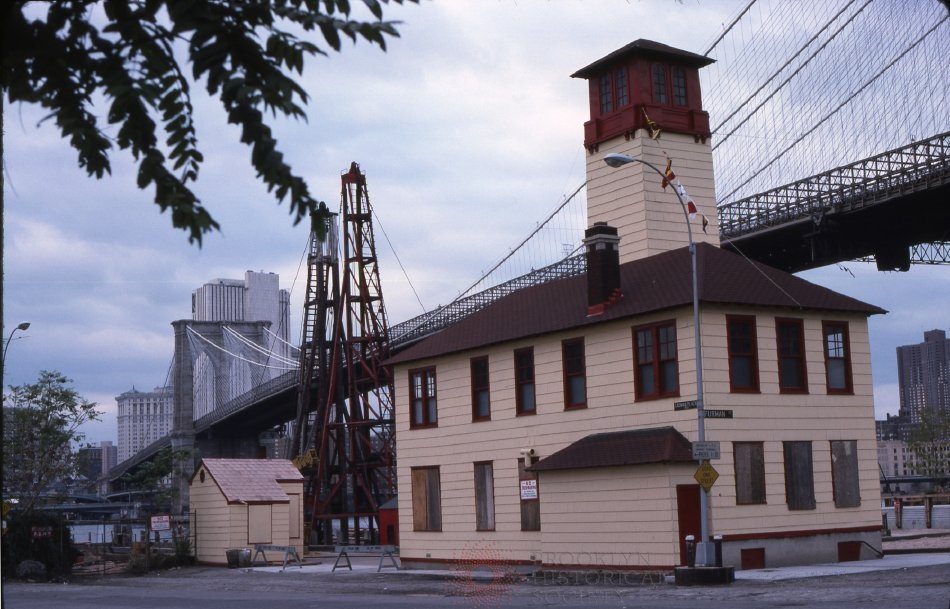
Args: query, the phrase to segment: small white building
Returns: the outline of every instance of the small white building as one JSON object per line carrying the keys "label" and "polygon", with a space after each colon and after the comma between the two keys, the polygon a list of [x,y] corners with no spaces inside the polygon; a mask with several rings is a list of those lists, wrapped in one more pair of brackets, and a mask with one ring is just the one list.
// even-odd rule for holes
{"label": "small white building", "polygon": [[[226,564],[226,550],[249,547],[259,544],[293,546],[301,553],[303,548],[303,512],[302,507],[303,477],[289,460],[275,459],[203,459],[189,481],[191,514],[190,520],[197,562],[204,564]],[[284,556],[278,552],[269,552],[266,560],[281,560]]]}

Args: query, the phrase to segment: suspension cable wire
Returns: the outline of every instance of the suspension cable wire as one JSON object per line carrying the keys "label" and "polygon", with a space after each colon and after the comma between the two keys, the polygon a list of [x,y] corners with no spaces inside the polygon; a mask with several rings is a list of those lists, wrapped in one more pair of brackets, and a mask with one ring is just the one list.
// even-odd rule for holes
{"label": "suspension cable wire", "polygon": [[[866,0],[864,4],[827,40],[821,45],[785,80],[775,89],[738,124],[713,146],[713,151],[725,142],[759,110],[783,88],[800,72],[848,25],[870,4],[872,0]],[[783,64],[744,101],[742,102],[710,132],[716,134],[722,127],[754,98],[819,37],[829,26],[857,0],[851,0]]]}
{"label": "suspension cable wire", "polygon": [[724,30],[720,35],[703,54],[704,56],[708,56],[733,28],[742,18],[756,2],[758,0],[750,0],[750,1]]}
{"label": "suspension cable wire", "polygon": [[265,332],[266,332],[285,345],[290,348],[298,351],[301,349],[297,346],[296,346],[282,338],[277,334],[273,332],[268,328],[263,328]]}
{"label": "suspension cable wire", "polygon": [[226,349],[216,344],[190,327],[186,327],[192,334],[216,349],[240,361],[253,365],[265,368],[284,370],[288,371],[297,369],[295,367],[290,368],[284,367],[272,366],[264,364],[245,358]]}
{"label": "suspension cable wire", "polygon": [[418,294],[407,271],[393,245],[379,217],[374,208],[372,211],[373,216],[383,235],[386,241],[406,279],[408,284],[423,312],[425,312],[426,308]]}
{"label": "suspension cable wire", "polygon": [[452,301],[453,303],[466,295],[496,270],[515,255],[515,253],[533,237],[543,229],[547,223],[567,205],[587,184],[586,180],[579,186],[552,212],[526,237],[516,246],[510,250],[504,257],[486,272],[475,282],[463,291]]}
{"label": "suspension cable wire", "polygon": [[227,332],[239,341],[251,349],[259,353],[267,358],[272,358],[281,363],[294,365],[298,365],[298,361],[278,355],[274,352],[263,347],[255,343],[246,337],[235,331],[230,326],[222,326],[223,330]]}
{"label": "suspension cable wire", "polygon": [[893,59],[849,96],[821,119],[815,123],[808,129],[774,157],[754,172],[720,200],[727,200],[743,187],[780,159],[799,143],[816,130],[827,120],[848,104],[911,51],[921,43],[942,24],[949,19],[950,15],[947,15],[928,30],[908,47]]}

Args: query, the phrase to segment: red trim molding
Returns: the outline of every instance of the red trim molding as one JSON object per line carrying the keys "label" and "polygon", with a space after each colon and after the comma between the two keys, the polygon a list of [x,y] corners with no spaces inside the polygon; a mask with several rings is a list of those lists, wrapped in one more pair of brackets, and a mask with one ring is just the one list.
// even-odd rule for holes
{"label": "red trim molding", "polygon": [[881,531],[881,525],[867,525],[867,526],[824,529],[798,530],[790,531],[772,531],[752,533],[727,534],[723,535],[723,541],[739,541],[765,539],[776,539],[810,537],[812,536],[868,532]]}

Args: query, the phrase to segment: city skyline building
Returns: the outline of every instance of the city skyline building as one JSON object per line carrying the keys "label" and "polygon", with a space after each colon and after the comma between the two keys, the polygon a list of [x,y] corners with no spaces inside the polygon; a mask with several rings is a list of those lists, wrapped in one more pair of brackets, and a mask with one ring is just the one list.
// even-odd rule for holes
{"label": "city skyline building", "polygon": [[944,330],[936,329],[924,332],[924,341],[916,344],[898,346],[896,350],[897,356],[900,402],[900,416],[913,425],[920,423],[922,412],[926,409],[937,411],[950,412],[950,342]]}
{"label": "city skyline building", "polygon": [[118,434],[117,443],[117,461],[122,462],[153,442],[169,434],[171,429],[173,409],[173,392],[171,386],[157,387],[149,392],[137,391],[134,386],[131,390],[116,397]]}

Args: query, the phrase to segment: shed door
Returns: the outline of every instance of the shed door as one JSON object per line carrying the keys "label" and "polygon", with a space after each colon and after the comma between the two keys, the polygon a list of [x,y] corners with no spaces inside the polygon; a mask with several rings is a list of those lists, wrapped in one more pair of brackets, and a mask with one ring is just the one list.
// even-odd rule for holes
{"label": "shed door", "polygon": [[272,506],[269,504],[252,504],[248,506],[248,544],[271,544]]}

